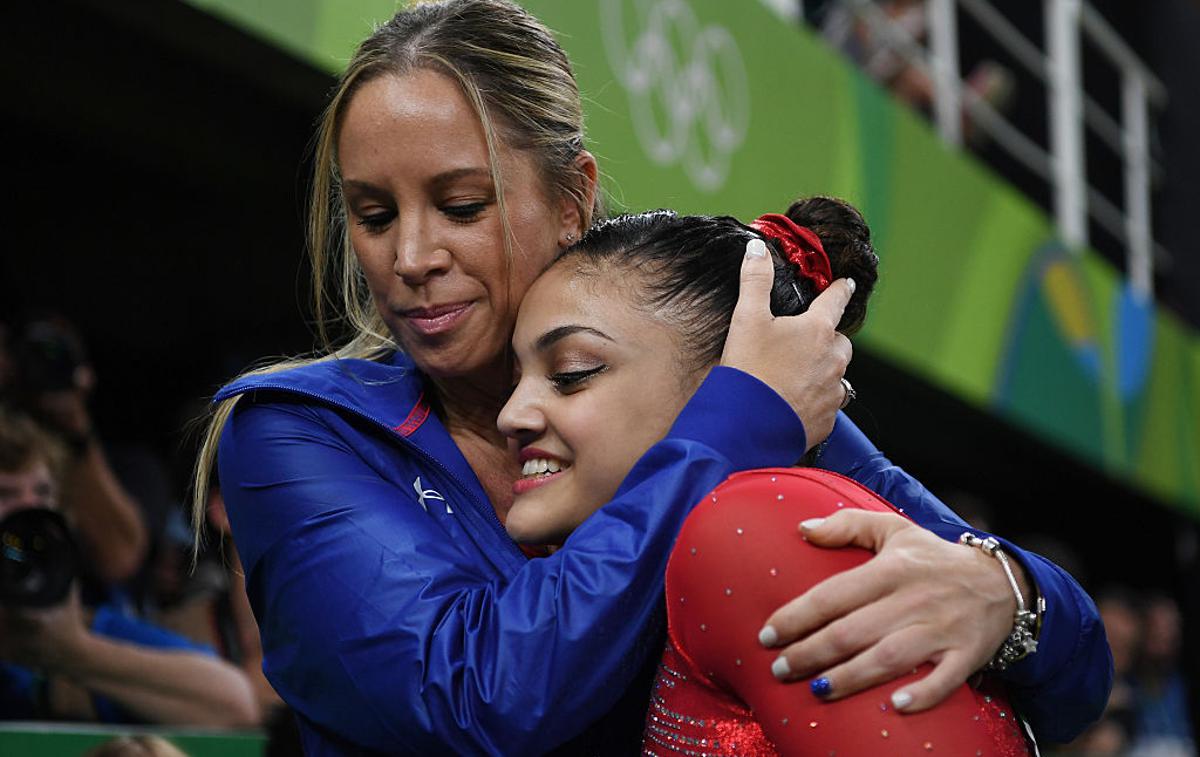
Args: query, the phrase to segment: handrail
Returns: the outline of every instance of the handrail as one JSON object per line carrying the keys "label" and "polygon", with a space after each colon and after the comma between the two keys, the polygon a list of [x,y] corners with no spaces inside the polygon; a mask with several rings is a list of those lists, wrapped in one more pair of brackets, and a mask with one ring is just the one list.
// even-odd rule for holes
{"label": "handrail", "polygon": [[1053,180],[1052,164],[1053,160],[1050,153],[1014,126],[988,102],[972,91],[968,90],[965,102],[969,113],[985,131],[1028,169],[1048,182]]}
{"label": "handrail", "polygon": [[[1046,57],[1038,47],[986,0],[958,0],[959,5],[989,31],[1023,68],[1044,84],[1050,83],[1046,67]],[[1084,92],[1083,97],[1084,118],[1107,146],[1120,156],[1124,148],[1122,129],[1117,120],[1108,114],[1102,106]],[[1162,166],[1152,159],[1151,169],[1155,177],[1162,175]]]}
{"label": "handrail", "polygon": [[[1151,185],[1164,171],[1150,153],[1148,106],[1163,107],[1168,91],[1105,19],[1083,0],[1043,0],[1046,31],[1046,53],[1026,36],[988,0],[925,0],[929,32],[929,49],[894,22],[871,0],[841,0],[844,4],[908,64],[916,67],[933,81],[935,120],[945,142],[961,145],[961,115],[964,111],[1011,156],[1053,187],[1058,228],[1068,245],[1081,250],[1088,242],[1088,218],[1127,246],[1127,271],[1132,289],[1145,296],[1151,295],[1154,259],[1169,260],[1169,254],[1152,239],[1150,199]],[[956,7],[960,7],[982,25],[1024,68],[1047,86],[1051,142],[1049,151],[1025,134],[963,83],[959,70]],[[1087,94],[1082,85],[1080,38],[1083,33],[1119,68],[1122,78],[1122,106],[1119,120]],[[1086,181],[1084,129],[1091,129],[1124,164],[1124,211]]]}
{"label": "handrail", "polygon": [[1088,4],[1082,3],[1080,21],[1083,28],[1106,54],[1116,62],[1121,69],[1132,69],[1140,79],[1146,83],[1149,99],[1158,107],[1164,106],[1168,99],[1167,89],[1162,83],[1102,16]]}
{"label": "handrail", "polygon": [[959,0],[959,4],[999,41],[1029,72],[1045,83],[1048,79],[1046,67],[1045,54],[986,0]]}

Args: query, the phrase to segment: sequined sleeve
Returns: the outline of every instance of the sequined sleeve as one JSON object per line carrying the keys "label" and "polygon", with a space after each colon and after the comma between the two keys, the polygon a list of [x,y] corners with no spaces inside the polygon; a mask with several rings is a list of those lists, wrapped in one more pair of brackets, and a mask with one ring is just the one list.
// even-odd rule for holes
{"label": "sequined sleeve", "polygon": [[945,702],[926,713],[902,715],[892,710],[888,697],[904,682],[924,676],[926,669],[839,701],[823,702],[811,693],[808,681],[785,686],[769,672],[777,652],[759,646],[756,635],[771,612],[828,576],[864,563],[871,555],[864,549],[818,549],[801,539],[796,525],[805,518],[825,516],[845,507],[894,512],[892,507],[867,489],[837,474],[811,469],[773,469],[735,475],[699,505],[686,522],[669,562],[666,583],[670,638],[656,682],[647,723],[644,753],[655,755],[815,755],[940,754],[1014,757],[1029,754],[1020,724],[1000,689],[977,690],[964,685]]}

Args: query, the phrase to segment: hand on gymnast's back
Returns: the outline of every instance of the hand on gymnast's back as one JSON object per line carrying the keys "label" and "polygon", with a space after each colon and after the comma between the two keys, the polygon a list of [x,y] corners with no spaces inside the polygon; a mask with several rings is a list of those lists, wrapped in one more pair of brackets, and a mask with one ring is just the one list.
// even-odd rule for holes
{"label": "hand on gymnast's back", "polygon": [[856,546],[877,552],[867,563],[829,578],[777,610],[767,620],[760,639],[767,646],[780,648],[781,656],[772,670],[786,681],[821,676],[829,680],[828,699],[833,700],[894,679],[929,661],[935,667],[923,678],[892,693],[896,709],[914,713],[935,706],[986,665],[1010,633],[1016,602],[999,563],[980,552],[945,540],[897,514],[844,510],[827,518],[804,522],[800,530],[812,545],[830,548]]}

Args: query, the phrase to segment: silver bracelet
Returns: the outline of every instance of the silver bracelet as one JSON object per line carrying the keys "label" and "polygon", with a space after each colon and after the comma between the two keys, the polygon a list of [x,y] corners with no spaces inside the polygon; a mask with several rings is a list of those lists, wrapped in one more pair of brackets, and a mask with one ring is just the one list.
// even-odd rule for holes
{"label": "silver bracelet", "polygon": [[1014,617],[1013,629],[990,662],[985,666],[985,670],[1002,671],[1012,664],[1036,652],[1038,644],[1036,637],[1045,608],[1044,598],[1038,597],[1032,610],[1027,607],[1007,555],[1000,548],[1000,543],[993,537],[981,538],[967,531],[960,536],[959,543],[982,550],[985,554],[997,558],[1003,569],[1016,598],[1017,608]]}

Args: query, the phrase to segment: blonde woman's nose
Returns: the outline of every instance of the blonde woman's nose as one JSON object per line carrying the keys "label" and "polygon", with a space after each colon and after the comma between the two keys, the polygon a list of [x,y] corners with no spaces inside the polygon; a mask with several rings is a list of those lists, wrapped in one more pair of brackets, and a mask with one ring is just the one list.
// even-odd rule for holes
{"label": "blonde woman's nose", "polygon": [[397,241],[395,262],[393,268],[395,274],[411,285],[421,284],[430,278],[445,273],[450,269],[452,262],[451,252],[439,242],[430,238],[416,225],[410,224],[408,229],[401,228]]}

